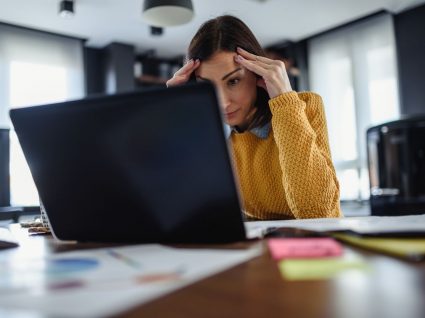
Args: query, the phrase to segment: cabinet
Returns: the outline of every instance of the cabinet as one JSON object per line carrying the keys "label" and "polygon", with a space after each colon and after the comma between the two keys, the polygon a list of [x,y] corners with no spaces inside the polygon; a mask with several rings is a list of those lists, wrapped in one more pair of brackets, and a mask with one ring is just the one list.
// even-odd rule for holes
{"label": "cabinet", "polygon": [[137,55],[135,63],[135,75],[136,87],[139,88],[154,86],[159,85],[165,85],[166,81],[171,78],[178,69],[182,67],[184,59],[184,56],[179,56],[172,58],[163,58],[157,57],[151,54],[146,55]]}

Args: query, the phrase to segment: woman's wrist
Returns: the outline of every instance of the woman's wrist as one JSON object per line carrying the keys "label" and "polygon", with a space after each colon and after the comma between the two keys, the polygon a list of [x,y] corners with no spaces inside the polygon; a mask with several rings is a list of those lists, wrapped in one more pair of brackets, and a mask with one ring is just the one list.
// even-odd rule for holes
{"label": "woman's wrist", "polygon": [[269,103],[282,102],[291,102],[299,99],[298,94],[296,91],[291,90],[289,91],[285,91],[278,95],[274,97],[269,100]]}

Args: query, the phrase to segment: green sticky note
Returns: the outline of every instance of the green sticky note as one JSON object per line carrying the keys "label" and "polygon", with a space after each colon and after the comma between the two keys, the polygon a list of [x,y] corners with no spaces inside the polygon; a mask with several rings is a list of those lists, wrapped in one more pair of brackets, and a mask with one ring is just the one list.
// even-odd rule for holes
{"label": "green sticky note", "polygon": [[361,270],[367,269],[367,264],[360,259],[338,257],[336,258],[308,259],[288,259],[279,262],[279,268],[283,277],[288,280],[313,280],[328,279],[344,271],[352,269]]}

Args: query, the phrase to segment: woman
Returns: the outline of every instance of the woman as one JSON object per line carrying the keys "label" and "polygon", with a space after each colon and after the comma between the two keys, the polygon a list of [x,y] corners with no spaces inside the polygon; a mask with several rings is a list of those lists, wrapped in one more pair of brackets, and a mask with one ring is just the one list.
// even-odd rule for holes
{"label": "woman", "polygon": [[232,127],[230,138],[236,170],[238,175],[245,213],[251,218],[260,219],[342,217],[339,204],[339,186],[331,159],[323,104],[320,96],[310,92],[297,93],[292,90],[283,62],[266,58],[262,48],[248,27],[238,18],[231,16],[222,16],[210,20],[203,24],[192,39],[188,51],[188,62],[167,82],[167,86],[181,85],[194,77],[199,81],[211,81],[216,87],[226,123]]}

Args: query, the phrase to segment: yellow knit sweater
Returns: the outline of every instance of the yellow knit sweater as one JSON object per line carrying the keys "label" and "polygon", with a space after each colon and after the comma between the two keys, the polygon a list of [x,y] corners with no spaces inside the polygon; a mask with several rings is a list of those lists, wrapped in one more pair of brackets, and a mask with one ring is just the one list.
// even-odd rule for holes
{"label": "yellow knit sweater", "polygon": [[342,216],[339,203],[339,185],[331,159],[323,103],[319,95],[307,92],[303,93],[289,92],[274,98],[269,101],[272,116],[270,133],[266,139],[262,139],[248,131],[241,133],[232,132],[231,139],[233,154],[240,185],[242,198],[245,212],[250,217],[260,219],[304,218],[335,217]]}

